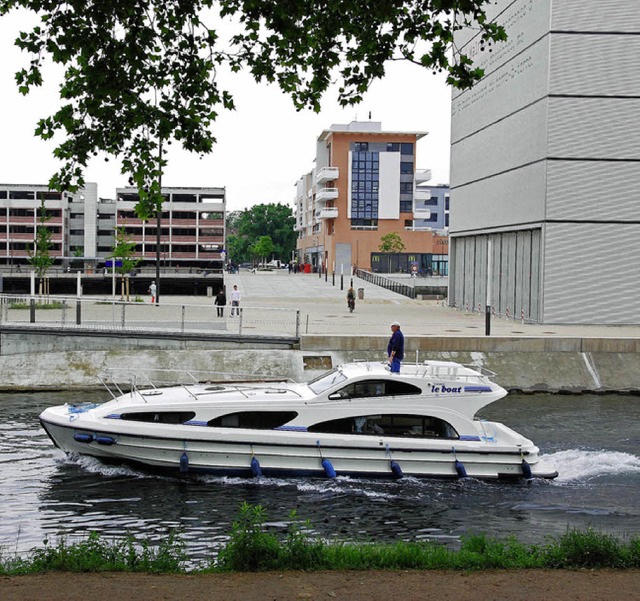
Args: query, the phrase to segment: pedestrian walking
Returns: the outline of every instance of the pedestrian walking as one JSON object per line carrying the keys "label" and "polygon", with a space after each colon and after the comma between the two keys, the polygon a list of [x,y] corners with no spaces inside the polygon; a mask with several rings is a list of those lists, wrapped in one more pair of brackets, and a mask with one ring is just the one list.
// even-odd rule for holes
{"label": "pedestrian walking", "polygon": [[238,289],[237,285],[234,285],[230,296],[231,300],[231,316],[234,316],[234,310],[236,315],[240,315],[239,307],[241,298],[240,292]]}
{"label": "pedestrian walking", "polygon": [[155,281],[152,281],[149,287],[148,292],[151,296],[151,303],[154,304],[155,302],[157,287]]}
{"label": "pedestrian walking", "polygon": [[217,310],[217,317],[224,317],[224,307],[226,304],[226,297],[225,293],[224,288],[221,288],[214,300],[214,304]]}
{"label": "pedestrian walking", "polygon": [[387,354],[389,359],[390,367],[392,373],[400,373],[401,362],[404,356],[404,337],[401,331],[399,322],[395,321],[391,325],[392,335],[388,343]]}

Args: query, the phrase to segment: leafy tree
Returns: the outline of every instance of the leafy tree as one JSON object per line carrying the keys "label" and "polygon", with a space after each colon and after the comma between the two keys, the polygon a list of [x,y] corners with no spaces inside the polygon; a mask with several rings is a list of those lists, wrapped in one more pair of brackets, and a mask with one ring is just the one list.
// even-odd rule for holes
{"label": "leafy tree", "polygon": [[110,258],[114,260],[117,259],[121,260],[121,266],[116,268],[121,277],[121,297],[130,300],[130,281],[128,276],[141,260],[133,257],[136,250],[136,243],[132,240],[132,236],[126,232],[125,227],[115,229],[115,241]]}
{"label": "leafy tree", "polygon": [[400,253],[404,251],[406,247],[400,235],[396,232],[391,232],[381,237],[381,243],[378,247],[379,251],[385,253]]}
{"label": "leafy tree", "polygon": [[[227,219],[227,233],[232,228],[236,229],[236,234],[227,235],[227,247],[230,258],[235,264],[250,260],[254,255],[251,250],[251,246],[262,236],[268,236],[273,244],[273,250],[266,254],[274,253],[275,257],[284,262],[288,261],[296,245],[295,220],[292,210],[289,206],[280,203],[258,204],[238,214],[231,214],[231,228],[229,219]],[[265,257],[264,253],[256,256]]]}
{"label": "leafy tree", "polygon": [[71,267],[74,268],[81,268],[82,266],[82,261],[80,258],[84,256],[84,251],[83,247],[77,247],[73,252],[73,257],[74,255],[75,259],[71,261]]}
{"label": "leafy tree", "polygon": [[46,227],[46,223],[52,218],[47,213],[44,199],[41,199],[41,204],[38,213],[38,218],[39,224],[36,229],[36,235],[34,241],[34,249],[28,249],[29,258],[29,262],[33,267],[39,280],[39,295],[45,292],[44,282],[47,270],[53,265],[54,260],[50,255],[50,251],[52,246],[51,242],[52,232]]}
{"label": "leafy tree", "polygon": [[44,139],[63,139],[53,152],[63,165],[50,181],[52,189],[75,190],[84,183],[83,172],[90,159],[99,152],[122,158],[122,171],[139,190],[138,216],[145,219],[159,212],[163,201],[160,193],[166,146],[176,141],[186,149],[201,155],[211,152],[215,141],[212,126],[220,109],[234,109],[233,96],[219,85],[216,74],[224,69],[249,71],[257,81],[275,82],[290,95],[296,107],[319,110],[322,95],[335,80],[339,82],[338,101],[342,106],[359,102],[372,81],[384,77],[387,60],[407,60],[433,71],[446,71],[449,84],[463,88],[470,86],[482,76],[469,57],[454,46],[454,31],[473,25],[478,29],[482,47],[507,38],[503,28],[486,18],[485,9],[492,0],[409,0],[362,2],[347,0],[144,0],[0,0],[0,16],[21,7],[38,15],[40,23],[17,37],[16,44],[30,56],[29,64],[15,75],[21,94],[43,83],[42,67],[47,59],[65,67],[64,80],[60,88],[61,109],[38,122],[36,134]]}
{"label": "leafy tree", "polygon": [[237,235],[239,227],[239,223],[243,213],[243,211],[231,211],[226,214],[226,231],[227,235]]}
{"label": "leafy tree", "polygon": [[261,236],[257,242],[250,247],[250,251],[253,257],[257,258],[261,258],[263,263],[267,263],[267,259],[273,252],[275,247],[270,237],[268,236]]}
{"label": "leafy tree", "polygon": [[232,263],[237,264],[249,261],[251,258],[251,251],[250,253],[251,241],[249,238],[231,234],[233,235],[227,235],[226,242],[227,255]]}

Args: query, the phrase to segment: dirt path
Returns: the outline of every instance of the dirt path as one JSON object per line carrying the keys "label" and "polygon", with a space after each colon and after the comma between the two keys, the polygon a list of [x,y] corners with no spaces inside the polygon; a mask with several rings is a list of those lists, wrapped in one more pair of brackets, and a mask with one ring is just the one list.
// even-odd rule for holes
{"label": "dirt path", "polygon": [[436,600],[443,601],[640,601],[640,570],[618,571],[558,571],[524,570],[520,571],[486,571],[475,573],[416,571],[387,572],[383,571],[351,572],[301,572],[213,575],[159,575],[108,573],[96,574],[68,574],[62,573],[16,577],[0,577],[0,600],[5,601],[84,601],[88,600],[145,601],[179,600],[184,601],[290,601],[343,599],[347,600],[390,601]]}

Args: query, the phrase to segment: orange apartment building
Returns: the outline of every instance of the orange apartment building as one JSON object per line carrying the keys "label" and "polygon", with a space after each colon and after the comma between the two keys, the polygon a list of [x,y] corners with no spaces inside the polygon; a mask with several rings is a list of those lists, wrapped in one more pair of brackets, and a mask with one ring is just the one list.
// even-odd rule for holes
{"label": "orange apartment building", "polygon": [[[296,199],[297,261],[337,273],[347,273],[352,267],[370,270],[378,257],[382,237],[391,232],[398,232],[406,248],[395,263],[396,271],[406,271],[416,264],[431,270],[431,263],[439,265],[438,272],[444,272],[448,254],[448,237],[445,227],[435,230],[432,216],[431,191],[420,186],[431,179],[430,170],[416,170],[416,144],[426,133],[382,131],[381,122],[366,121],[332,126],[318,136],[315,168],[296,183]],[[448,187],[446,199],[448,211]]]}

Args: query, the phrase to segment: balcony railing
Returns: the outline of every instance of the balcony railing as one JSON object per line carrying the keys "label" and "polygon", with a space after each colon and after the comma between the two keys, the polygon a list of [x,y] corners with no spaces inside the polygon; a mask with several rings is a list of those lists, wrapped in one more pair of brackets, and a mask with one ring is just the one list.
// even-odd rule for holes
{"label": "balcony railing", "polygon": [[317,191],[316,196],[316,201],[321,202],[330,200],[334,200],[338,199],[338,188],[330,188],[326,187]]}
{"label": "balcony railing", "polygon": [[431,170],[427,169],[417,169],[414,176],[416,184],[427,182],[431,180],[432,176]]}
{"label": "balcony railing", "polygon": [[323,167],[316,173],[316,185],[324,183],[328,181],[332,181],[338,179],[339,175],[339,169],[336,167]]}
{"label": "balcony railing", "polygon": [[323,208],[318,211],[318,217],[321,219],[334,219],[338,217],[338,208],[334,207],[330,207],[328,208]]}

